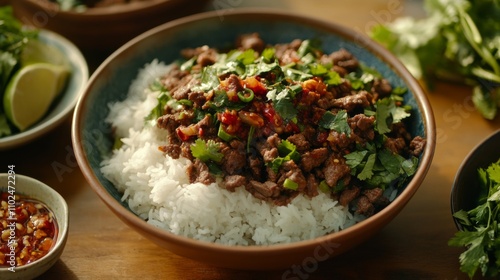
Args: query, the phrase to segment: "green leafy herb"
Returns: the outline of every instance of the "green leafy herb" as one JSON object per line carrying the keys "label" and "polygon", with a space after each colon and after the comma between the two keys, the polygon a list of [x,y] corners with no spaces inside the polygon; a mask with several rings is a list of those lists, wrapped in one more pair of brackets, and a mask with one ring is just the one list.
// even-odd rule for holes
{"label": "green leafy herb", "polygon": [[38,30],[32,30],[24,29],[20,21],[15,18],[13,14],[12,7],[8,6],[0,7],[0,92],[3,92],[7,83],[20,61],[20,57],[23,50],[30,39],[36,38],[38,35]]}
{"label": "green leafy herb", "polygon": [[210,109],[216,112],[224,112],[226,109],[231,110],[239,110],[246,106],[246,104],[241,102],[234,102],[230,101],[228,97],[226,92],[222,90],[216,90],[214,99],[212,102],[208,103]]}
{"label": "green leafy herb", "polygon": [[191,152],[194,157],[199,159],[204,162],[212,161],[218,163],[222,162],[223,154],[219,152],[220,148],[218,143],[212,140],[205,141],[202,139],[198,138],[190,147]]}
{"label": "green leafy herb", "polygon": [[[363,147],[359,146],[357,150],[345,155],[346,163],[351,169],[351,174],[355,176],[360,180],[364,181],[369,186],[383,188],[391,184],[396,184],[396,187],[406,181],[405,179],[412,176],[416,172],[418,165],[418,158],[413,156],[407,159],[398,154],[394,153],[383,147],[383,143],[376,143],[372,144],[368,144]],[[377,141],[383,141],[384,137],[382,139]]]}
{"label": "green leafy herb", "polygon": [[164,114],[164,109],[167,103],[171,98],[167,91],[161,91],[157,97],[158,103],[145,118],[146,123],[147,122],[157,120],[158,118]]}
{"label": "green leafy herb", "polygon": [[275,101],[274,106],[276,111],[282,118],[286,120],[290,120],[294,119],[297,115],[298,111],[295,107],[291,97],[286,97],[288,98],[283,98]]}
{"label": "green leafy herb", "polygon": [[207,66],[209,67],[204,67],[201,74],[201,84],[194,89],[194,90],[199,91],[208,91],[216,88],[220,83],[218,76],[218,72],[217,68],[212,66]]}
{"label": "green leafy herb", "polygon": [[7,120],[6,116],[2,113],[0,113],[0,137],[7,136],[12,134],[12,131],[7,121]]}
{"label": "green leafy herb", "polygon": [[[0,7],[0,97],[1,97],[14,72],[21,67],[20,62],[21,55],[29,40],[38,38],[38,30],[32,29],[27,29],[23,28],[22,23],[14,17],[12,7],[10,6]],[[11,135],[13,133],[13,129],[1,109],[0,110],[0,137]],[[0,98],[0,108],[2,108],[2,98]]]}
{"label": "green leafy herb", "polygon": [[339,110],[336,115],[329,111],[325,112],[321,119],[319,123],[319,126],[324,128],[327,129],[336,131],[339,133],[344,133],[349,136],[351,132],[350,126],[349,125],[347,121],[348,119],[348,115],[346,111],[344,110]]}
{"label": "green leafy herb", "polygon": [[409,17],[402,17],[388,24],[378,26],[372,30],[371,36],[397,55],[415,77],[424,79],[432,87],[432,78],[465,82],[474,86],[473,97],[473,103],[485,119],[493,119],[497,114],[500,103],[500,93],[498,89],[500,84],[500,32],[500,24],[498,20],[500,13],[500,3],[496,0],[480,0],[476,1],[468,0],[459,1],[449,0],[425,0],[425,6],[428,16],[419,20]]}
{"label": "green leafy herb", "polygon": [[500,158],[498,161],[489,165],[486,169],[482,168],[478,168],[478,177],[477,184],[480,189],[482,194],[478,201],[478,206],[471,210],[461,210],[455,213],[454,217],[458,219],[463,226],[464,230],[458,232],[448,242],[449,246],[466,247],[466,249],[459,257],[461,271],[467,274],[472,279],[479,270],[483,276],[490,277],[497,277],[500,270],[500,227],[499,223],[500,217]]}
{"label": "green leafy herb", "polygon": [[390,132],[391,130],[390,128],[393,123],[398,123],[403,119],[410,116],[410,113],[406,112],[405,108],[397,106],[393,99],[389,98],[385,98],[377,101],[376,106],[376,128],[379,133],[384,134]]}
{"label": "green leafy herb", "polygon": [[321,41],[317,39],[311,39],[309,40],[303,40],[297,52],[300,57],[304,57],[308,54],[312,54],[315,58],[320,52],[321,54]]}

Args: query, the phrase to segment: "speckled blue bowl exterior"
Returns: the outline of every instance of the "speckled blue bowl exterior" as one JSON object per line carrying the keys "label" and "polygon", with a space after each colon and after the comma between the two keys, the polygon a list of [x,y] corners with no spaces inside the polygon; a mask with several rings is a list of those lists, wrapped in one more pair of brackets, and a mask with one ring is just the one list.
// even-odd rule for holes
{"label": "speckled blue bowl exterior", "polygon": [[[367,66],[375,68],[395,86],[403,86],[409,89],[404,97],[406,103],[414,108],[409,124],[410,132],[414,135],[420,135],[428,139],[429,143],[424,153],[420,168],[411,184],[415,185],[404,198],[404,205],[417,189],[429,167],[434,150],[434,122],[431,109],[423,91],[403,66],[387,51],[367,38],[341,26],[295,15],[291,15],[274,11],[250,10],[240,11],[236,10],[219,15],[217,11],[193,16],[167,23],[149,31],[129,42],[108,58],[91,77],[84,96],[78,103],[73,122],[73,142],[76,154],[84,174],[101,198],[124,220],[134,219],[133,214],[118,210],[118,203],[127,208],[126,203],[121,201],[122,196],[109,181],[104,178],[100,170],[100,163],[110,151],[113,143],[111,128],[103,122],[109,112],[108,104],[126,98],[129,85],[144,65],[156,59],[168,63],[180,58],[180,50],[205,45],[220,48],[233,46],[238,35],[245,33],[258,32],[266,43],[286,43],[298,38],[303,39],[319,38],[322,42],[325,52],[331,52],[343,47],[349,51]],[[114,197],[112,202],[109,196]]]}

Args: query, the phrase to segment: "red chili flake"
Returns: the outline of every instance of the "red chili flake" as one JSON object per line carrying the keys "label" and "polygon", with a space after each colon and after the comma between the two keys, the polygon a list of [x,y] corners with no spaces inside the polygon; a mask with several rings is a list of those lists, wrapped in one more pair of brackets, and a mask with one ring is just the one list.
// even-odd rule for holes
{"label": "red chili flake", "polygon": [[[51,250],[56,239],[58,230],[56,222],[52,213],[45,205],[38,201],[30,199],[24,196],[17,195],[13,196],[5,193],[1,193],[0,210],[0,225],[8,225],[0,228],[0,267],[6,267],[21,266],[35,261],[43,257]],[[9,203],[15,205],[14,216],[10,215]],[[15,253],[15,260],[12,261],[8,255]]]}
{"label": "red chili flake", "polygon": [[236,111],[234,110],[231,111],[227,110],[222,113],[219,113],[218,116],[219,120],[224,124],[227,125],[236,125],[238,122],[238,115]]}

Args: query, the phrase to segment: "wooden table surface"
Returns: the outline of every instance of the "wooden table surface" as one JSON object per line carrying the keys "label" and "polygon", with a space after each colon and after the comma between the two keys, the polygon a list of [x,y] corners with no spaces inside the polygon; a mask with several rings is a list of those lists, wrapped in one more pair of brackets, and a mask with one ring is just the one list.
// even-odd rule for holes
{"label": "wooden table surface", "polygon": [[[437,127],[437,145],[433,162],[426,178],[418,191],[403,211],[387,226],[367,242],[347,253],[319,264],[317,268],[299,273],[284,274],[287,270],[258,272],[242,271],[213,267],[178,256],[157,246],[128,227],[115,216],[95,194],[80,172],[72,150],[70,133],[71,119],[46,136],[25,146],[0,153],[0,168],[7,172],[7,165],[15,165],[15,172],[36,178],[53,187],[66,199],[70,209],[70,227],[67,245],[59,261],[39,279],[203,279],[467,279],[466,275],[460,272],[458,258],[463,249],[448,247],[447,242],[456,231],[450,212],[450,192],[456,171],[464,158],[474,146],[500,127],[500,117],[491,122],[481,118],[471,105],[470,88],[457,84],[438,83],[433,91],[428,91],[428,97],[433,108]],[[279,8],[343,24],[364,33],[377,22],[384,23],[404,15],[420,15],[422,9],[420,1],[377,0],[355,0],[351,1],[325,0],[304,1],[300,0],[243,0],[237,1],[215,0],[208,9],[235,8],[250,6],[262,6]],[[88,55],[89,62],[93,68],[99,63],[99,58]]]}

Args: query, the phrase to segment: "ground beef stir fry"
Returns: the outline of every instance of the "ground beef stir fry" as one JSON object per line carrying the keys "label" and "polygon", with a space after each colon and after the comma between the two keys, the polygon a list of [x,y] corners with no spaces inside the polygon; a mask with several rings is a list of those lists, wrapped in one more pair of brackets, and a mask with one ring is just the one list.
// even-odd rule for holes
{"label": "ground beef stir fry", "polygon": [[146,119],[155,121],[157,126],[168,131],[168,144],[158,148],[172,158],[186,157],[193,162],[187,169],[191,182],[211,183],[218,181],[219,185],[230,191],[242,187],[256,197],[280,205],[286,205],[300,193],[312,197],[324,192],[359,214],[371,216],[390,202],[383,192],[389,187],[398,187],[413,175],[418,165],[418,158],[425,146],[425,139],[419,136],[413,137],[405,128],[404,120],[410,116],[412,110],[402,102],[405,89],[393,86],[376,71],[361,64],[348,50],[341,49],[325,54],[321,49],[321,43],[315,40],[295,40],[288,43],[269,45],[256,34],[246,34],[236,39],[235,49],[225,52],[206,46],[182,50],[185,62],[177,65],[151,88],[159,92],[159,104]]}

